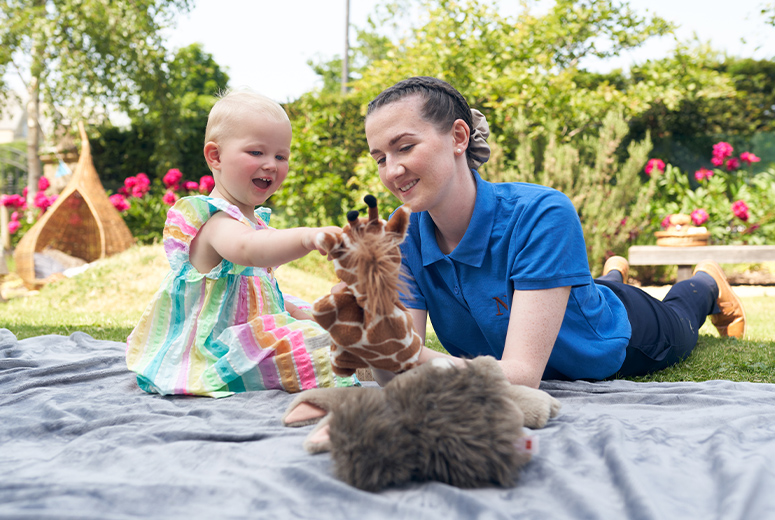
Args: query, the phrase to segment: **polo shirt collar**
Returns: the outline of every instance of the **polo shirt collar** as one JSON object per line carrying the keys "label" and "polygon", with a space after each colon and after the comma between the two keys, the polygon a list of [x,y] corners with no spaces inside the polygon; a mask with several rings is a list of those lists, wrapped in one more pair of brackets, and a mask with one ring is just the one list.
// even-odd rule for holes
{"label": "polo shirt collar", "polygon": [[[471,220],[462,240],[449,256],[454,261],[475,267],[481,267],[488,247],[494,221],[495,209],[495,196],[492,184],[482,180],[477,171],[472,170],[476,183],[477,191],[474,210]],[[419,216],[421,243],[421,253],[424,267],[443,259],[447,256],[439,248],[435,233],[435,224],[428,212],[422,212]]]}

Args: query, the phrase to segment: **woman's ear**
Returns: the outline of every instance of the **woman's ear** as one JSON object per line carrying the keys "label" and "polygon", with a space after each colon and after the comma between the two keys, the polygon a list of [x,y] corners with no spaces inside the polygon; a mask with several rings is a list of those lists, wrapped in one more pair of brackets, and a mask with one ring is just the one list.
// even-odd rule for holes
{"label": "woman's ear", "polygon": [[470,135],[470,127],[461,119],[457,119],[453,124],[452,133],[454,148],[457,149],[466,150],[468,147]]}
{"label": "woman's ear", "polygon": [[211,169],[220,169],[220,151],[219,147],[216,143],[212,141],[208,141],[204,147],[204,156],[207,162]]}

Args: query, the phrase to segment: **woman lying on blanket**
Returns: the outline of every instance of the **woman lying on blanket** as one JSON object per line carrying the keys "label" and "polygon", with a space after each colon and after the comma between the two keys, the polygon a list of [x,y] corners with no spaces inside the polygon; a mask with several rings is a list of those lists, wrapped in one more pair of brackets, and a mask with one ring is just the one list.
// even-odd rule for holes
{"label": "woman lying on blanket", "polygon": [[318,387],[352,386],[357,380],[333,375],[329,358],[330,335],[296,306],[283,298],[271,268],[319,249],[315,242],[318,231],[341,233],[340,227],[276,230],[268,227],[269,210],[259,207],[277,190],[288,174],[292,125],[283,109],[276,102],[251,91],[234,91],[221,98],[211,110],[206,128],[204,154],[216,184],[209,196],[182,197],[168,213],[163,242],[172,269],[128,340],[127,363],[142,389],[161,394],[187,394],[219,397],[249,390],[280,389],[292,392]]}
{"label": "woman lying on blanket", "polygon": [[[435,78],[414,77],[386,89],[369,104],[365,124],[366,138],[384,186],[414,211],[402,252],[410,291],[402,300],[409,309],[422,339],[428,314],[440,341],[453,358],[494,355],[510,382],[537,387],[542,379],[599,379],[647,374],[686,359],[696,344],[699,330],[708,314],[722,336],[742,337],[745,332],[745,313],[717,263],[707,261],[698,265],[691,279],[675,284],[662,302],[626,283],[629,266],[623,257],[608,259],[602,277],[592,280],[579,218],[568,197],[552,188],[522,183],[490,183],[482,179],[476,169],[489,158],[490,150],[485,140],[489,133],[486,121],[451,85]],[[423,347],[420,363],[445,355]],[[376,379],[383,384],[391,375],[376,372]]]}

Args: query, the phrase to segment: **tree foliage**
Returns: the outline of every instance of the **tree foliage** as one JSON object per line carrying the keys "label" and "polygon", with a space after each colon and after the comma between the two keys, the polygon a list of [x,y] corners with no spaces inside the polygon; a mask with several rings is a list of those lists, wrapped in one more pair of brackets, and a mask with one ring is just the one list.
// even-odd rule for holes
{"label": "tree foliage", "polygon": [[117,128],[107,123],[96,129],[98,135],[92,148],[96,166],[106,187],[115,190],[126,178],[141,172],[146,173],[152,179],[160,179],[169,168],[178,168],[189,180],[195,180],[208,172],[202,153],[204,135],[209,111],[217,99],[216,95],[228,87],[229,76],[222,70],[209,53],[204,52],[200,44],[192,44],[177,51],[166,68],[164,75],[158,77],[159,86],[149,93],[141,93],[137,104],[130,109],[131,126],[127,128]]}
{"label": "tree foliage", "polygon": [[[109,105],[115,104],[124,109],[136,103],[138,93],[156,92],[160,98],[164,92],[158,81],[167,62],[161,30],[170,25],[178,12],[189,9],[194,0],[1,0],[0,9],[0,73],[18,72],[24,79],[29,97],[28,112],[35,121],[38,117],[40,99],[52,111],[48,114],[56,121],[67,119],[71,121],[104,117]],[[37,127],[32,125],[28,134],[29,185],[32,196],[41,170],[37,158],[38,136]]]}
{"label": "tree foliage", "polygon": [[[547,14],[535,17],[527,8],[517,17],[503,17],[488,3],[471,0],[405,0],[384,5],[368,30],[360,31],[357,44],[353,47],[354,70],[350,93],[344,98],[335,94],[340,60],[315,66],[325,80],[323,91],[310,93],[288,107],[303,119],[294,118],[295,147],[291,174],[283,190],[273,197],[275,205],[287,208],[294,224],[340,223],[340,212],[348,206],[357,206],[364,191],[372,190],[385,199],[381,207],[395,207],[395,203],[380,185],[363,136],[364,106],[383,89],[411,75],[432,75],[449,81],[476,107],[485,113],[491,126],[492,140],[501,150],[501,168],[516,168],[520,136],[514,120],[519,109],[530,123],[527,133],[532,140],[551,122],[558,138],[564,144],[589,133],[596,135],[606,114],[612,109],[626,111],[628,97],[605,82],[585,89],[574,82],[581,76],[578,65],[584,57],[594,56],[603,58],[638,45],[651,36],[668,32],[672,26],[659,18],[644,19],[633,14],[625,2],[559,0]],[[303,200],[314,208],[320,198],[304,199],[300,194],[310,195],[317,185],[335,198],[323,209],[298,209]],[[390,35],[383,32],[400,13],[409,13],[410,20],[396,22]],[[349,144],[341,145],[340,137]]]}

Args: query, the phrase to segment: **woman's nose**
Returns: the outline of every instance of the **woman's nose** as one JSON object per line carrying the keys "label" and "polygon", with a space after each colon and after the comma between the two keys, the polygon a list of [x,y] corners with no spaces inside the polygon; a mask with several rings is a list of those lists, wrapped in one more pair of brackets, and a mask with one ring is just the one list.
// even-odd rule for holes
{"label": "woman's nose", "polygon": [[395,179],[399,177],[403,174],[405,170],[401,162],[389,157],[386,160],[386,174],[388,179]]}

